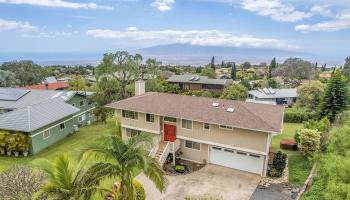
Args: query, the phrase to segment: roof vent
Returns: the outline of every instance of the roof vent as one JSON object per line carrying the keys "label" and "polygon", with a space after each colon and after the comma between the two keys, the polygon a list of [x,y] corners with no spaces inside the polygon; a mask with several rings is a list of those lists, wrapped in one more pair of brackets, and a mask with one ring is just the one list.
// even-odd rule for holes
{"label": "roof vent", "polygon": [[234,112],[234,108],[227,108],[226,111],[229,112]]}
{"label": "roof vent", "polygon": [[213,101],[212,106],[217,107],[219,106],[219,103],[215,102],[214,103]]}
{"label": "roof vent", "polygon": [[199,81],[200,77],[195,77],[194,81]]}
{"label": "roof vent", "polygon": [[191,77],[189,80],[189,81],[193,81],[195,78],[196,77]]}

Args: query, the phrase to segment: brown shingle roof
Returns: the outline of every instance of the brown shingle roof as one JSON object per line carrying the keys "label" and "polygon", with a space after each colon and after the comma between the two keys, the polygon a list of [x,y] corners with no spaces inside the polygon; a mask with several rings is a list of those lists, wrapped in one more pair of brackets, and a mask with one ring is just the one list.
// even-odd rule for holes
{"label": "brown shingle roof", "polygon": [[[158,115],[187,119],[197,121],[223,125],[246,129],[278,133],[281,132],[282,127],[284,107],[280,106],[261,104],[238,101],[218,99],[203,97],[198,97],[161,93],[154,93],[152,92],[108,104],[106,107],[117,109],[123,109],[146,113],[152,113]],[[234,108],[234,112],[227,112],[226,108]],[[219,103],[218,107],[211,106],[213,102]]]}

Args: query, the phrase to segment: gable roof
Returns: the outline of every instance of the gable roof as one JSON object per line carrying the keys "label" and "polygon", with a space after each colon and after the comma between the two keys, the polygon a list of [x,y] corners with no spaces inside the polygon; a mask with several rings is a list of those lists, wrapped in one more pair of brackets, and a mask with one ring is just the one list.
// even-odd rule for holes
{"label": "gable roof", "polygon": [[[281,89],[271,89],[265,90],[268,88],[263,88],[265,89],[253,90],[249,91],[249,94],[257,97],[261,99],[268,98],[295,98],[298,96],[296,88]],[[268,92],[271,91],[272,90],[272,92]]]}
{"label": "gable roof", "polygon": [[211,79],[206,76],[200,76],[192,74],[185,74],[181,75],[173,75],[167,80],[168,82],[179,83],[190,83],[205,84],[222,85],[224,86],[229,84],[232,83],[232,79]]}
{"label": "gable roof", "polygon": [[[235,127],[238,128],[268,132],[280,133],[282,128],[284,107],[282,106],[268,105],[244,102],[203,97],[199,97],[152,92],[108,104],[106,107],[117,109],[122,109],[140,112],[172,117],[216,124]],[[234,112],[228,112],[226,108],[233,108]],[[214,102],[220,105],[216,108],[212,105]]]}
{"label": "gable roof", "polygon": [[48,87],[47,89],[45,84],[43,84],[33,85],[24,87],[25,89],[29,89],[46,90],[60,90],[65,89],[69,87],[69,84],[65,82],[61,81],[57,81],[59,82],[54,82],[48,83]]}
{"label": "gable roof", "polygon": [[56,99],[52,99],[46,100],[42,102],[17,109],[0,115],[0,129],[27,132],[31,132],[52,123],[69,116],[81,110],[59,99],[55,98]]}

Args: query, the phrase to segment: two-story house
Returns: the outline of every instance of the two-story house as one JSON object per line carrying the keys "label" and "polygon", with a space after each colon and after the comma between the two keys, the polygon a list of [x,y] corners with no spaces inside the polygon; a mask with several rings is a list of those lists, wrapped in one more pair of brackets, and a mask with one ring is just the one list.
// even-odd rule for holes
{"label": "two-story house", "polygon": [[97,105],[88,98],[94,93],[89,92],[67,91],[39,90],[34,90],[15,88],[0,88],[0,130],[5,130],[12,133],[19,132],[25,133],[31,136],[32,141],[30,153],[35,154],[55,143],[78,130],[79,126],[87,125],[95,121],[93,110]]}
{"label": "two-story house", "polygon": [[154,146],[149,155],[156,157],[162,165],[169,153],[182,152],[178,154],[184,159],[200,163],[210,163],[263,175],[266,175],[268,160],[269,148],[271,144],[271,140],[273,136],[281,133],[282,129],[284,106],[268,105],[244,102],[211,98],[179,95],[153,92],[149,93],[144,93],[144,86],[142,81],[138,81],[136,87],[136,96],[109,104],[107,107],[114,108],[117,119],[121,122],[123,132],[122,137],[126,139],[142,132],[149,134],[153,137]]}

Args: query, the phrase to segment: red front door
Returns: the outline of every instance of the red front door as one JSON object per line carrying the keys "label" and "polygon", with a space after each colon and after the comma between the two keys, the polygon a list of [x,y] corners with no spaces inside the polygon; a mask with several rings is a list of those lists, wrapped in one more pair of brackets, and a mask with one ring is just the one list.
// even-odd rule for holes
{"label": "red front door", "polygon": [[176,139],[176,126],[174,125],[164,124],[164,141],[169,141],[174,142]]}

